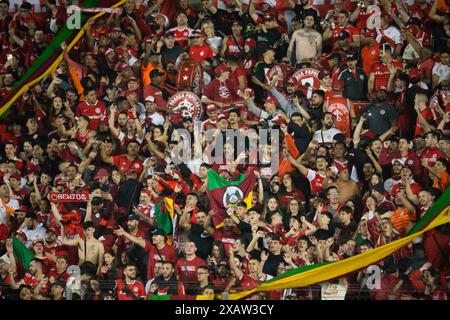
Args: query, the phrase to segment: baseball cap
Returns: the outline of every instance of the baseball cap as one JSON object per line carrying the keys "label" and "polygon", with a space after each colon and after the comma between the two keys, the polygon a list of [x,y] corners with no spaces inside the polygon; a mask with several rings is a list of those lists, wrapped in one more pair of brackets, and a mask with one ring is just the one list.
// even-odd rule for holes
{"label": "baseball cap", "polygon": [[322,80],[327,76],[330,76],[330,74],[327,70],[323,70],[319,72],[318,77],[321,81]]}
{"label": "baseball cap", "polygon": [[228,120],[226,116],[224,116],[226,115],[222,113],[218,115],[216,119],[217,119],[217,122],[223,119]]}
{"label": "baseball cap", "polygon": [[137,78],[135,76],[131,76],[128,80],[128,82],[133,81],[135,82],[139,82]]}
{"label": "baseball cap", "polygon": [[420,73],[418,69],[416,68],[410,68],[408,72],[408,76],[410,80],[415,79],[420,79]]}
{"label": "baseball cap", "polygon": [[214,71],[215,71],[215,74],[218,75],[222,73],[229,72],[231,72],[231,69],[225,65],[223,64],[221,64],[217,66]]}
{"label": "baseball cap", "polygon": [[62,280],[58,280],[56,281],[51,285],[54,286],[59,286],[63,288],[65,288],[66,287],[66,283]]}
{"label": "baseball cap", "polygon": [[127,70],[129,67],[130,66],[126,63],[119,63],[117,67],[117,71],[120,72]]}
{"label": "baseball cap", "polygon": [[138,215],[136,214],[130,214],[127,219],[129,221],[133,220],[137,220],[139,221],[140,219]]}
{"label": "baseball cap", "polygon": [[289,80],[288,78],[287,85],[292,85],[290,86],[297,85],[298,85],[297,81],[293,78],[290,78]]}
{"label": "baseball cap", "polygon": [[173,32],[169,31],[167,32],[166,32],[164,36],[166,37],[164,38],[174,38],[175,36]]}
{"label": "baseball cap", "polygon": [[398,158],[393,158],[395,159],[392,159],[391,163],[393,166],[395,162],[400,162],[402,166],[404,165],[404,161],[402,159]]}
{"label": "baseball cap", "polygon": [[347,53],[346,59],[347,61],[351,61],[358,60],[358,55],[357,55],[353,53],[349,53],[348,55]]}
{"label": "baseball cap", "polygon": [[30,10],[32,9],[32,5],[28,2],[23,2],[20,7],[20,9],[25,9]]}
{"label": "baseball cap", "polygon": [[104,177],[105,177],[109,176],[109,172],[106,169],[102,168],[98,170],[94,177],[94,180],[98,180]]}
{"label": "baseball cap", "polygon": [[13,178],[19,181],[21,180],[21,176],[17,173],[15,172],[11,174],[10,177],[11,178]]}
{"label": "baseball cap", "polygon": [[206,107],[206,111],[207,113],[217,111],[219,109],[218,106],[217,106],[214,104],[208,104]]}
{"label": "baseball cap", "polygon": [[150,73],[150,78],[160,76],[164,76],[164,73],[161,72],[157,69],[153,69]]}
{"label": "baseball cap", "polygon": [[276,105],[277,103],[278,105],[278,101],[272,96],[267,97],[269,98],[264,99],[264,102],[268,102]]}
{"label": "baseball cap", "polygon": [[161,16],[163,17],[165,21],[164,23],[164,27],[167,28],[169,25],[169,20],[167,16],[161,13],[158,12],[156,13],[151,14],[152,17]]}
{"label": "baseball cap", "polygon": [[28,206],[24,205],[20,205],[19,210],[18,208],[18,212],[24,212],[26,213],[30,211],[30,208]]}
{"label": "baseball cap", "polygon": [[159,228],[156,229],[151,232],[152,236],[156,236],[158,235],[166,237],[167,235],[165,231]]}
{"label": "baseball cap", "polygon": [[248,38],[245,40],[245,44],[249,45],[251,47],[255,48],[257,43],[256,44],[256,40],[252,38]]}
{"label": "baseball cap", "polygon": [[27,236],[22,230],[18,230],[16,234],[16,236],[19,236],[24,237],[22,238],[26,241],[28,240]]}
{"label": "baseball cap", "polygon": [[336,91],[343,91],[344,89],[344,84],[343,80],[336,80],[334,84],[333,89]]}
{"label": "baseball cap", "polygon": [[341,54],[337,52],[333,52],[330,56],[329,59],[336,60],[342,60],[342,58]]}
{"label": "baseball cap", "polygon": [[32,242],[32,246],[34,246],[39,243],[42,243],[40,244],[44,245],[44,240],[41,238],[37,239],[36,239]]}
{"label": "baseball cap", "polygon": [[198,29],[197,29],[193,31],[190,37],[191,38],[195,35],[201,36],[205,36],[204,32],[202,30]]}
{"label": "baseball cap", "polygon": [[112,48],[108,48],[105,52],[105,56],[106,56],[111,53],[115,53],[115,50]]}
{"label": "baseball cap", "polygon": [[145,98],[145,102],[149,102],[154,103],[155,102],[155,98],[152,96],[148,96]]}
{"label": "baseball cap", "polygon": [[25,217],[27,218],[36,219],[37,219],[37,217],[36,213],[31,211],[30,213],[30,211],[28,212],[27,212]]}

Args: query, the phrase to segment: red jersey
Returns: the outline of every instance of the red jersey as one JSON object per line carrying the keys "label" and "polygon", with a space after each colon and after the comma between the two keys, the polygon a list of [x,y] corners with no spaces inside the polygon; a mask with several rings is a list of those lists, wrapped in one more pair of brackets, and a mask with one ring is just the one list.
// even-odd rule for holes
{"label": "red jersey", "polygon": [[310,169],[308,169],[307,174],[307,176],[306,176],[310,183],[311,191],[311,195],[316,196],[320,191],[324,191],[323,184],[324,180],[326,179],[326,175],[322,175],[318,172]]}
{"label": "red jersey", "polygon": [[113,156],[113,164],[121,171],[125,174],[127,174],[130,170],[134,170],[138,177],[140,176],[143,170],[143,161],[137,158],[134,160],[129,159],[129,157],[125,154],[121,155]]}
{"label": "red jersey", "polygon": [[244,43],[244,39],[245,38],[241,37],[235,41],[232,35],[228,35],[226,43],[227,48],[225,52],[225,56],[239,56],[243,53]]}
{"label": "red jersey", "polygon": [[159,87],[152,85],[144,86],[143,94],[145,98],[149,96],[153,96],[155,99],[155,103],[159,106],[166,106],[167,102],[164,98],[164,96],[162,91]]}
{"label": "red jersey", "polygon": [[243,290],[250,290],[256,288],[261,282],[260,280],[256,279],[245,273],[242,273],[242,276],[240,280],[239,278],[240,288],[241,286]]}
{"label": "red jersey", "polygon": [[[342,31],[346,31],[349,35],[349,38],[352,42],[353,40],[353,36],[355,36],[359,35],[359,30],[353,26],[352,25],[348,25],[344,27],[337,26],[333,29],[332,30],[332,34],[331,39],[333,46],[334,47],[336,46],[334,45],[337,40],[337,39]],[[334,48],[334,49],[338,49],[336,48]]]}
{"label": "red jersey", "polygon": [[[140,282],[135,280],[131,283],[126,283],[122,280],[117,280],[115,281],[116,285],[116,295],[118,300],[134,300],[143,299],[146,295],[145,289],[144,285]],[[127,286],[129,290],[132,294],[126,292],[126,287],[124,286]]]}
{"label": "red jersey", "polygon": [[228,253],[236,242],[236,241],[239,237],[240,236],[231,231],[225,231],[222,229],[216,229],[214,232],[214,239],[220,241],[224,244],[225,248],[225,251],[228,255]]}
{"label": "red jersey", "polygon": [[230,75],[230,79],[235,89],[239,88],[239,83],[238,79],[239,77],[243,77],[244,81],[244,87],[247,88],[248,86],[247,79],[247,75],[246,70],[242,67],[238,66],[234,72]]}
{"label": "red jersey", "polygon": [[211,100],[226,103],[230,103],[238,98],[237,93],[237,88],[233,84],[231,80],[227,80],[224,82],[219,81],[218,79],[214,79],[205,89],[203,93],[203,96]]}
{"label": "red jersey", "polygon": [[[433,120],[433,115],[431,109],[428,107],[427,106],[424,110],[420,111],[421,115],[426,119],[429,124],[430,120]],[[425,134],[424,133],[424,130],[420,122],[419,118],[417,118],[416,123],[415,132],[414,137]]]}
{"label": "red jersey", "polygon": [[214,58],[214,54],[212,50],[209,46],[205,45],[201,46],[191,46],[189,50],[189,54],[194,61],[197,62],[201,62],[205,60],[206,58],[210,58],[211,60]]}
{"label": "red jersey", "polygon": [[176,273],[179,277],[179,280],[183,282],[197,282],[197,276],[196,274],[198,267],[202,266],[206,266],[206,264],[204,260],[197,256],[191,261],[187,261],[185,257],[181,259],[179,259],[176,265]]}
{"label": "red jersey", "polygon": [[327,108],[326,106],[327,111],[333,114],[335,121],[334,120],[335,128],[344,133],[348,137],[350,137],[350,104],[348,99],[342,96],[336,96],[336,95],[331,98],[327,100]]}
{"label": "red jersey", "polygon": [[191,36],[193,30],[191,28],[187,27],[180,29],[177,27],[173,28],[168,30],[170,31],[167,32],[171,32],[174,33],[175,40],[181,48],[183,48],[187,46],[189,37]]}
{"label": "red jersey", "polygon": [[148,262],[147,279],[150,279],[154,278],[153,269],[156,261],[168,261],[176,264],[177,260],[177,254],[175,249],[171,246],[166,244],[163,248],[159,250],[153,245],[146,241],[145,249],[148,254]]}
{"label": "red jersey", "polygon": [[[124,236],[119,236],[116,240],[114,244],[118,249],[118,251],[119,253],[128,249],[134,243]],[[136,238],[141,239],[145,239],[145,233],[140,230],[138,230],[135,236]]]}
{"label": "red jersey", "polygon": [[[373,92],[379,91],[381,87],[387,88],[390,75],[389,69],[386,63],[376,63],[372,68],[370,73],[374,73],[375,79],[374,84],[374,88]],[[398,68],[402,69],[403,71],[403,64],[397,60],[392,60],[392,64]]]}
{"label": "red jersey", "polygon": [[104,103],[98,100],[97,100],[95,104],[91,105],[86,101],[81,102],[78,106],[76,112],[77,117],[83,116],[87,116],[90,120],[88,129],[90,130],[97,131],[101,123],[105,123],[107,118],[106,107]]}
{"label": "red jersey", "polygon": [[75,138],[81,145],[83,148],[86,144],[88,139],[88,137],[91,131],[90,130],[86,130],[86,132],[82,134],[77,128],[77,130],[75,134]]}

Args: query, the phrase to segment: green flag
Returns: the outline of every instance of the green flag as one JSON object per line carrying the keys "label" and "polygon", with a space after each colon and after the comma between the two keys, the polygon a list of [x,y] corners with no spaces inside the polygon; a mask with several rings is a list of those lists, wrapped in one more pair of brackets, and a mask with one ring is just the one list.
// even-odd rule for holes
{"label": "green flag", "polygon": [[29,269],[29,265],[31,260],[35,258],[35,255],[21,242],[14,236],[12,239],[13,251],[15,259],[16,259],[21,262],[21,263],[25,269]]}
{"label": "green flag", "polygon": [[165,197],[159,201],[155,208],[155,216],[156,224],[157,228],[164,230],[168,237],[172,236],[173,230],[172,222],[174,216],[173,199]]}

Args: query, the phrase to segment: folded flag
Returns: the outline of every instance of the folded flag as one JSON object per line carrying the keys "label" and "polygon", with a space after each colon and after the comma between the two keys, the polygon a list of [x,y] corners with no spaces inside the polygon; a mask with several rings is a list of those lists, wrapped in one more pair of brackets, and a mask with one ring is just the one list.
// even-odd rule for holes
{"label": "folded flag", "polygon": [[174,200],[168,197],[164,197],[159,201],[155,207],[155,215],[156,227],[165,231],[165,232],[168,237],[169,243],[172,241],[173,230],[174,208]]}
{"label": "folded flag", "polygon": [[211,169],[207,172],[208,182],[208,197],[209,195],[211,209],[216,213],[212,216],[213,224],[218,228],[226,216],[226,210],[230,207],[236,206],[239,202],[244,201],[247,205],[247,209],[251,208],[251,206],[253,191],[256,181],[256,177],[253,173],[247,174],[241,174],[238,181],[234,181],[228,182],[215,171]]}

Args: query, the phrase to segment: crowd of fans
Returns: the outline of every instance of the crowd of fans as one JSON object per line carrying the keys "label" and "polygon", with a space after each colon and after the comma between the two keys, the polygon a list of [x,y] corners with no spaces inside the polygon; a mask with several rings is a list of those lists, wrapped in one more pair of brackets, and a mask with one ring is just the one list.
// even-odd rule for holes
{"label": "crowd of fans", "polygon": [[[289,270],[318,263],[345,259],[402,238],[444,192],[449,185],[450,127],[449,65],[450,1],[337,1],[332,11],[321,13],[306,0],[286,0],[282,11],[273,2],[226,0],[221,9],[209,0],[190,5],[188,0],[178,0],[177,9],[169,14],[158,12],[164,0],[129,0],[115,13],[89,20],[86,34],[69,50],[63,42],[64,59],[56,70],[22,95],[0,125],[0,299],[31,299],[136,300],[158,295],[184,296],[229,293],[250,289]],[[366,268],[326,283],[253,295],[250,299],[448,299],[450,236],[448,223],[426,233],[377,264],[381,271],[379,286],[369,285],[371,272]],[[14,85],[34,63],[66,21],[68,1],[45,0],[45,8],[38,18],[26,1],[12,14],[8,0],[0,1],[0,99],[7,99]],[[230,182],[244,174],[254,174],[257,178],[251,207],[243,201],[228,209],[223,223],[214,226],[208,193],[207,170],[214,170]],[[277,151],[280,159],[275,172],[262,157],[256,165],[245,163],[249,153],[237,153],[234,142],[262,129],[279,131],[277,147],[269,142],[260,146],[265,156]],[[223,138],[224,159],[196,156],[183,163],[173,163],[174,149],[181,140],[179,129],[187,130],[203,150]],[[167,101],[180,90],[195,90],[201,103],[196,117],[179,113]],[[165,196],[174,200],[173,235],[155,226],[155,207]],[[202,75],[182,88],[178,78],[182,66],[201,67]],[[13,253],[16,238],[35,255],[26,269]],[[50,194],[86,193],[87,202],[57,201]],[[288,77],[303,67],[319,71],[311,78]],[[271,75],[271,69],[277,65],[285,72]],[[226,139],[227,128],[235,131],[234,139]],[[202,136],[207,129],[214,130],[213,137]],[[284,9],[294,13],[287,20]]]}

